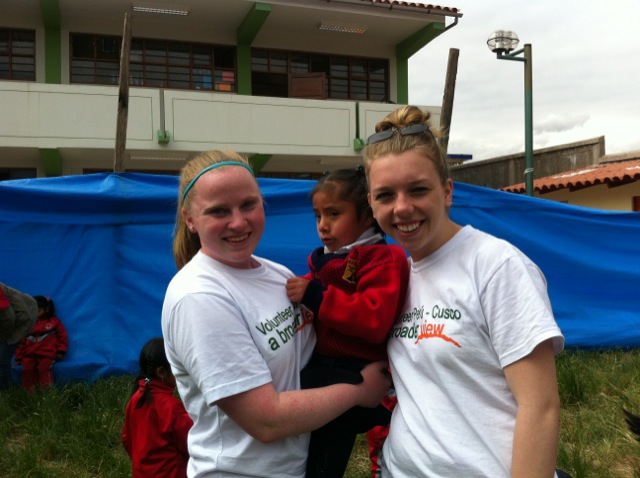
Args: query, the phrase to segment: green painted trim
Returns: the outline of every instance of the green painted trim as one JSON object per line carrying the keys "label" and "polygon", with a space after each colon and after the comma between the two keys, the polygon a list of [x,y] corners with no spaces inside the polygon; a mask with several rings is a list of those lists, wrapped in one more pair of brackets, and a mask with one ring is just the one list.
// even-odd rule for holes
{"label": "green painted trim", "polygon": [[170,132],[165,130],[163,135],[163,130],[157,130],[157,140],[159,144],[168,144],[171,140],[171,134]]}
{"label": "green painted trim", "polygon": [[53,177],[62,176],[62,160],[58,149],[39,149],[40,159],[44,172],[46,177]]}
{"label": "green painted trim", "polygon": [[396,103],[401,104],[409,104],[409,90],[408,86],[409,78],[409,65],[408,58],[404,58],[396,57],[396,70],[397,80],[396,99]]}
{"label": "green painted trim", "polygon": [[40,0],[40,5],[42,18],[45,29],[44,35],[45,43],[44,47],[45,53],[45,83],[50,84],[61,84],[62,80],[62,59],[61,36],[61,20],[58,0]]}
{"label": "green painted trim", "polygon": [[251,56],[251,45],[237,45],[236,50],[237,55],[236,59],[237,67],[237,93],[243,95],[252,96],[252,79]]}
{"label": "green painted trim", "polygon": [[409,100],[409,90],[408,86],[409,78],[409,74],[408,59],[445,31],[445,24],[441,22],[435,22],[430,24],[413,34],[396,45],[396,61],[397,83],[397,103],[402,104],[408,104]]}
{"label": "green painted trim", "polygon": [[43,23],[44,27],[48,29],[55,29],[60,30],[61,26],[61,19],[59,5],[59,0],[40,0],[40,6]]}
{"label": "green painted trim", "polygon": [[254,154],[249,158],[249,162],[253,170],[255,175],[258,175],[268,162],[271,159],[272,155],[268,154]]}
{"label": "green painted trim", "polygon": [[396,56],[403,58],[408,59],[445,31],[445,24],[440,22],[434,22],[418,31],[396,45]]}
{"label": "green painted trim", "polygon": [[62,80],[62,75],[61,71],[62,67],[61,62],[62,53],[61,50],[61,30],[45,29],[45,83],[50,84],[61,84]]}
{"label": "green painted trim", "polygon": [[237,69],[237,94],[251,96],[252,92],[251,48],[251,45],[267,18],[271,12],[271,5],[266,3],[258,3],[254,4],[252,8],[238,27],[236,32],[237,42],[237,55],[236,59]]}
{"label": "green painted trim", "polygon": [[237,29],[236,34],[238,44],[246,44],[250,45],[254,41],[255,37],[262,27],[267,18],[271,12],[271,5],[266,3],[258,3],[260,2],[254,4],[251,10],[243,20]]}

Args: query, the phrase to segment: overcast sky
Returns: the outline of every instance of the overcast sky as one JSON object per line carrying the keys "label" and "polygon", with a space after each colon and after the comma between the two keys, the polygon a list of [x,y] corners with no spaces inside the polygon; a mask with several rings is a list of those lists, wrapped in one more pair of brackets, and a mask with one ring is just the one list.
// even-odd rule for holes
{"label": "overcast sky", "polygon": [[459,50],[458,68],[448,153],[472,154],[474,159],[486,159],[524,151],[524,62],[498,60],[485,44],[493,30],[513,30],[520,38],[519,48],[528,43],[532,44],[534,149],[559,145],[604,136],[607,155],[640,150],[640,0],[620,0],[607,3],[600,0],[538,0],[526,2],[510,0],[440,0],[431,4],[459,8],[464,15],[456,26],[444,33],[411,58],[409,65],[409,100],[411,104],[441,106],[450,47]]}

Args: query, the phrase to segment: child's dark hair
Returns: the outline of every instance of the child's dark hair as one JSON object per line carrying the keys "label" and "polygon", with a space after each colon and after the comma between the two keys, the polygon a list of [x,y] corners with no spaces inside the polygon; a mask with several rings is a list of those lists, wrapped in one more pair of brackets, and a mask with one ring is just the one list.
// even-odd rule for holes
{"label": "child's dark hair", "polygon": [[158,379],[157,372],[157,367],[163,367],[170,371],[170,365],[166,356],[164,345],[164,339],[161,337],[151,338],[142,348],[139,357],[139,362],[140,370],[133,383],[131,396],[133,396],[139,388],[139,381],[145,379],[147,381],[144,388],[143,395],[137,403],[135,408],[139,408],[145,403],[151,400],[151,393],[148,385],[148,381],[152,379]]}
{"label": "child's dark hair", "polygon": [[51,317],[55,315],[55,309],[54,302],[50,298],[43,296],[39,295],[34,297],[37,303],[37,307],[44,309],[46,317]]}
{"label": "child's dark hair", "polygon": [[382,233],[381,229],[373,217],[372,211],[367,199],[368,187],[364,168],[361,165],[356,168],[340,169],[324,173],[317,183],[312,189],[308,195],[312,198],[317,192],[325,192],[332,195],[335,195],[341,200],[349,202],[355,205],[358,218],[368,217],[372,219],[375,232]]}

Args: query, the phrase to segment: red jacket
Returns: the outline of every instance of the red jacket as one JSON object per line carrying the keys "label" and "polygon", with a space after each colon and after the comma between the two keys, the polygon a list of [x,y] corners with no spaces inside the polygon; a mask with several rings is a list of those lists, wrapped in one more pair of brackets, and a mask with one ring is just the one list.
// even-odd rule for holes
{"label": "red jacket", "polygon": [[189,457],[187,445],[187,435],[194,422],[187,413],[182,402],[173,395],[174,389],[159,380],[151,380],[148,385],[151,393],[151,399],[139,408],[135,408],[144,391],[145,381],[141,380],[139,389],[131,398],[126,406],[125,419],[122,435],[123,446],[132,460],[132,478],[187,478],[186,470]]}
{"label": "red jacket", "polygon": [[38,318],[31,331],[20,343],[15,353],[16,360],[21,360],[26,357],[33,358],[46,358],[55,359],[57,354],[65,355],[68,348],[68,338],[66,330],[57,316]]}
{"label": "red jacket", "polygon": [[356,246],[346,253],[324,253],[323,246],[314,250],[308,260],[310,273],[303,277],[311,280],[301,302],[314,313],[317,339],[316,353],[331,357],[352,357],[370,361],[386,359],[386,338],[400,312],[407,292],[409,271],[407,258],[403,249],[396,245],[379,244]]}

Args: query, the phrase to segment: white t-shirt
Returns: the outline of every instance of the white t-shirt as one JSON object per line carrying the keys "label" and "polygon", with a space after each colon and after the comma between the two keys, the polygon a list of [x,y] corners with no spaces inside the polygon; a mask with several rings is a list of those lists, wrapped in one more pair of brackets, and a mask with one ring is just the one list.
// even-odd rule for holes
{"label": "white t-shirt", "polygon": [[309,434],[290,437],[274,443],[264,444],[250,436],[215,405],[216,401],[272,382],[277,391],[300,389],[300,370],[310,357],[315,344],[315,335],[312,324],[302,318],[299,309],[290,302],[285,291],[286,280],[294,274],[286,268],[263,258],[253,257],[261,266],[254,269],[238,269],[227,266],[200,252],[176,274],[168,286],[162,312],[162,328],[167,355],[177,381],[178,390],[194,423],[188,439],[190,457],[188,471],[189,478],[220,477],[278,477],[304,478]]}
{"label": "white t-shirt", "polygon": [[553,338],[556,353],[562,350],[564,341],[553,316],[542,272],[524,254],[508,243],[466,225],[436,252],[411,266],[409,289],[403,313],[392,329],[388,346],[391,369],[398,400],[383,451],[383,477],[412,478],[423,476],[431,478],[472,477],[507,478],[511,476],[512,445],[517,407],[503,372],[504,367],[528,355],[541,342]]}

